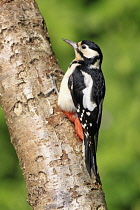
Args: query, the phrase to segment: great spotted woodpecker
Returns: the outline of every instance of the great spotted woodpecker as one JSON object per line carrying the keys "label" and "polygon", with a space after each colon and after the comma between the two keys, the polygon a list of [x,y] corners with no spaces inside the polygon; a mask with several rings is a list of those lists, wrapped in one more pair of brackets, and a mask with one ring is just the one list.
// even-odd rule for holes
{"label": "great spotted woodpecker", "polygon": [[101,51],[98,45],[93,42],[85,40],[77,43],[64,39],[63,40],[69,44],[74,48],[75,54],[75,59],[71,63],[66,73],[65,74],[61,83],[60,90],[58,98],[58,104],[59,106],[70,120],[75,123],[75,129],[79,137],[84,140],[85,152],[85,162],[87,170],[91,178],[91,169],[92,169],[96,178],[99,177],[97,168],[96,159],[96,155],[98,139],[98,134],[100,126],[102,114],[102,107],[103,101],[105,94],[105,82],[101,67],[103,56]]}

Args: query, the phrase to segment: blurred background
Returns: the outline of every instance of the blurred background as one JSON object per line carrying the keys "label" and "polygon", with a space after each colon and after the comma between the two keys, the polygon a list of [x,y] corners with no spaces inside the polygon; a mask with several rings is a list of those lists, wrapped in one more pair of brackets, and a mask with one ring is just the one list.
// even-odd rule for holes
{"label": "blurred background", "polygon": [[[105,0],[79,0],[75,1],[69,0],[64,1],[48,0],[37,0],[38,5],[42,14],[45,19],[51,40],[52,46],[58,60],[60,67],[65,71],[74,57],[73,49],[61,40],[64,38],[77,42],[85,39],[93,41],[99,45],[103,52],[104,58],[102,67],[106,81],[107,90],[104,105],[102,125],[100,132],[97,157],[99,170],[109,210],[140,210],[140,149],[139,136],[140,130],[139,126],[140,114],[140,28],[140,0],[135,0],[131,1],[127,0]],[[26,201],[26,192],[25,185],[19,165],[18,160],[10,140],[4,117],[1,108],[0,111],[0,172],[0,210],[28,210],[30,209]]]}

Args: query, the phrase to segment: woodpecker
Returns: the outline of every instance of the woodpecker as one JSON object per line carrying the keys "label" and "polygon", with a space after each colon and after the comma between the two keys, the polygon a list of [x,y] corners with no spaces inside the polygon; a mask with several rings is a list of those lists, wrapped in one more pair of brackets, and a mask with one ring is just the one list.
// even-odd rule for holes
{"label": "woodpecker", "polygon": [[96,157],[97,148],[98,140],[98,135],[101,122],[102,112],[102,107],[105,94],[105,82],[103,74],[101,68],[103,57],[101,50],[98,45],[93,42],[86,40],[81,41],[77,43],[66,39],[62,39],[67,43],[71,45],[74,49],[75,53],[75,59],[71,62],[69,67],[62,80],[58,97],[58,105],[72,122],[74,122],[76,131],[78,136],[84,141],[85,155],[85,163],[88,173],[92,179],[92,171],[97,179],[99,179],[99,176],[97,168]]}

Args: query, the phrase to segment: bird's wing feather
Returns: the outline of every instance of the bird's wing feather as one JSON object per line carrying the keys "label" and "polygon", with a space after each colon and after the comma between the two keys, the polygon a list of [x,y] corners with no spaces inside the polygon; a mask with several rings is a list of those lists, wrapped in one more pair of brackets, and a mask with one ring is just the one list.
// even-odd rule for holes
{"label": "bird's wing feather", "polygon": [[85,87],[84,82],[84,78],[81,72],[79,71],[78,70],[76,74],[71,74],[71,76],[69,78],[68,82],[68,86],[70,90],[74,104],[77,108],[77,106],[80,102],[81,105],[83,98],[83,90]]}

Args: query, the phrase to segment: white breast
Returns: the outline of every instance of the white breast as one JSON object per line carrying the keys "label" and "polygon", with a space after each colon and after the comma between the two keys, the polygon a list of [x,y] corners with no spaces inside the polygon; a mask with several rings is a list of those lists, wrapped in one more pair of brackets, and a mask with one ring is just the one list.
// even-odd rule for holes
{"label": "white breast", "polygon": [[60,86],[60,89],[58,97],[58,105],[62,110],[70,112],[75,112],[76,110],[75,106],[74,106],[70,91],[68,87],[68,80],[70,76],[73,72],[76,67],[77,66],[81,64],[75,63],[71,65],[70,68],[69,67],[63,78]]}

